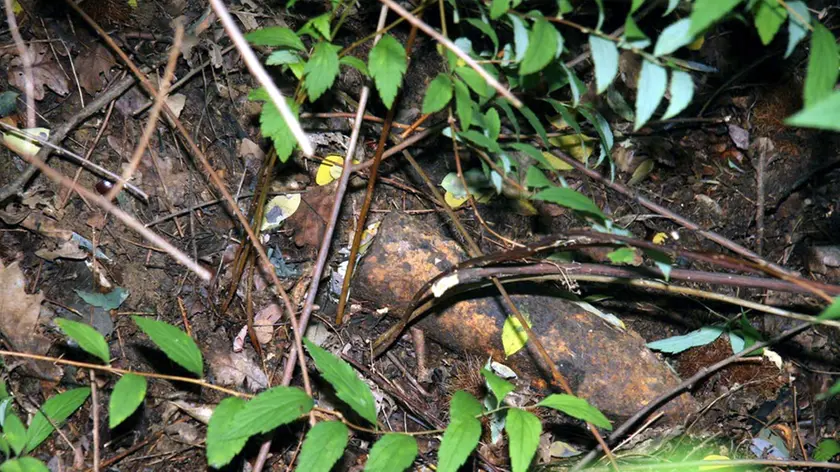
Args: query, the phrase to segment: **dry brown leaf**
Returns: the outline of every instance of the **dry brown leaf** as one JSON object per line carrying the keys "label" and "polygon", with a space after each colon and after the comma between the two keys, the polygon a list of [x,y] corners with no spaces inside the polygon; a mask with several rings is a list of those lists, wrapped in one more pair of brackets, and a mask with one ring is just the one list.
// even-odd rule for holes
{"label": "dry brown leaf", "polygon": [[5,267],[0,263],[0,331],[16,350],[41,354],[45,353],[49,347],[49,342],[37,332],[38,319],[44,295],[40,293],[32,295],[26,293],[25,288],[26,282],[23,274],[16,261]]}
{"label": "dry brown leaf", "polygon": [[212,374],[215,382],[221,385],[232,386],[240,386],[244,380],[251,391],[256,391],[265,388],[268,384],[268,379],[266,375],[247,353],[243,352],[238,353],[230,352],[222,352],[212,351],[208,353],[208,362],[211,368]]}
{"label": "dry brown leaf", "polygon": [[[69,94],[68,82],[58,63],[54,61],[52,55],[49,54],[47,45],[43,43],[30,43],[29,49],[32,60],[32,71],[34,91],[34,99],[43,100],[45,93],[45,86],[59,95],[63,96]],[[8,75],[9,84],[25,92],[26,79],[21,58],[18,56],[12,60]]]}
{"label": "dry brown leaf", "polygon": [[337,181],[326,186],[311,188],[301,196],[303,200],[298,210],[285,221],[286,225],[294,230],[295,244],[299,246],[305,246],[316,250],[320,244],[326,227],[326,222],[330,220],[330,215],[335,196]]}
{"label": "dry brown leaf", "polygon": [[109,72],[116,62],[110,51],[101,45],[97,45],[93,50],[77,56],[75,63],[79,82],[82,88],[88,93],[93,95],[104,87],[110,75]]}

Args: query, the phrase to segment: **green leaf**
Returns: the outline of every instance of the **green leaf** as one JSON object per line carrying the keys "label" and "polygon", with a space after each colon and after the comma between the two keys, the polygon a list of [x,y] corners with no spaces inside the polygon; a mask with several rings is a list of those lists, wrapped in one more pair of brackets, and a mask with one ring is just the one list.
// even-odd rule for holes
{"label": "green leaf", "polygon": [[307,434],[302,446],[297,471],[329,472],[342,455],[348,442],[348,427],[339,421],[322,421],[313,426]]}
{"label": "green leaf", "polygon": [[632,0],[630,14],[635,13],[643,4],[645,0]]}
{"label": "green leaf", "polygon": [[220,432],[221,438],[225,440],[231,440],[245,438],[270,431],[282,425],[287,424],[308,413],[314,405],[312,398],[299,388],[279,386],[272,388],[261,393],[246,403],[242,409],[238,411],[234,420],[227,424],[225,431]]}
{"label": "green leaf", "polygon": [[304,68],[304,86],[311,101],[315,101],[327,90],[331,87],[339,71],[339,59],[335,48],[332,44],[321,42],[314,47],[313,52]]}
{"label": "green leaf", "polygon": [[570,188],[552,187],[541,191],[532,197],[533,199],[547,201],[575,210],[592,215],[605,221],[606,217],[595,203],[587,197],[580,193]]}
{"label": "green leaf", "polygon": [[328,12],[311,19],[304,24],[298,32],[298,36],[308,35],[316,39],[320,36],[327,39],[329,42],[331,39],[331,35],[330,26],[331,14]]}
{"label": "green leaf", "polygon": [[302,58],[296,53],[291,51],[285,50],[278,50],[271,53],[266,60],[266,64],[272,66],[279,65],[296,64],[302,62]]}
{"label": "green leaf", "polygon": [[0,94],[0,117],[8,116],[12,114],[16,111],[17,107],[17,97],[20,95],[16,92],[12,91],[5,91]]}
{"label": "green leaf", "polygon": [[488,134],[490,139],[494,141],[498,140],[499,135],[501,130],[501,125],[500,118],[498,112],[495,108],[489,108],[487,112],[484,115],[484,126]]}
{"label": "green leaf", "polygon": [[369,76],[370,75],[367,67],[365,63],[361,60],[353,56],[346,55],[340,58],[339,63],[342,65],[349,66],[355,68],[365,76]]}
{"label": "green leaf", "polygon": [[106,364],[110,364],[110,356],[109,347],[104,337],[92,327],[86,324],[62,318],[56,318],[55,322],[65,333],[68,336],[78,343],[83,350],[100,359]]}
{"label": "green leaf", "polygon": [[456,113],[460,121],[461,129],[468,130],[472,124],[473,104],[469,90],[466,85],[460,79],[454,79],[454,90],[456,106]]}
{"label": "green leaf", "polygon": [[90,388],[84,387],[66,391],[50,398],[42,405],[41,409],[32,419],[27,432],[27,445],[25,451],[28,452],[37,448],[54,430],[54,425],[59,428],[66,419],[84,403],[90,394]]}
{"label": "green leaf", "polygon": [[488,24],[476,18],[467,18],[466,21],[473,26],[478,29],[484,34],[489,37],[494,46],[494,53],[499,51],[499,40],[496,31]]}
{"label": "green leaf", "polygon": [[518,408],[510,408],[507,413],[505,427],[509,441],[509,451],[511,462],[512,472],[526,472],[534,456],[538,446],[541,432],[541,424],[539,419],[531,413]]}
{"label": "green leaf", "polygon": [[840,67],[840,60],[838,60],[837,48],[833,34],[821,24],[817,23],[812,34],[811,47],[804,89],[804,101],[806,109],[820,102],[832,93],[838,78],[838,67]]}
{"label": "green leaf", "polygon": [[461,417],[452,419],[446,428],[438,451],[438,459],[437,472],[457,472],[466,461],[472,452],[478,444],[481,434],[481,424],[479,420],[473,417]]}
{"label": "green leaf", "polygon": [[835,297],[831,304],[822,311],[817,317],[818,320],[832,320],[840,318],[840,297]]}
{"label": "green leaf", "polygon": [[592,405],[584,399],[572,395],[564,394],[552,394],[547,397],[537,404],[537,406],[551,408],[570,416],[590,423],[598,427],[608,430],[612,430],[612,426],[610,422],[599,409]]}
{"label": "green leaf", "polygon": [[840,92],[835,92],[813,105],[809,106],[790,117],[785,120],[785,124],[795,126],[837,131],[840,131]]}
{"label": "green leaf", "polygon": [[528,335],[521,323],[514,317],[508,316],[503,324],[502,337],[503,348],[506,358],[516,353],[524,347],[528,340]]}
{"label": "green leaf", "polygon": [[252,44],[259,46],[275,46],[286,47],[302,51],[306,50],[305,46],[296,33],[289,28],[277,26],[273,26],[252,31],[245,35],[245,38]]}
{"label": "green leaf", "polygon": [[545,175],[542,171],[533,165],[532,165],[527,168],[526,172],[526,176],[525,180],[526,186],[536,188],[550,187],[554,185]]}
{"label": "green leaf", "polygon": [[755,8],[754,19],[756,28],[763,44],[768,45],[775,36],[787,17],[787,10],[776,0],[759,0]]}
{"label": "green leaf", "polygon": [[615,264],[628,264],[634,261],[636,256],[636,252],[631,248],[623,247],[624,248],[619,248],[607,254],[607,257]]}
{"label": "green leaf", "polygon": [[585,96],[586,90],[586,86],[577,76],[572,70],[563,64],[561,64],[562,69],[564,70],[567,75],[569,81],[570,87],[572,94],[572,106],[576,108],[579,105],[581,97]]}
{"label": "green leaf", "polygon": [[668,0],[668,5],[665,12],[663,13],[663,17],[668,15],[674,11],[679,4],[681,0]]}
{"label": "green leaf", "polygon": [[452,97],[453,91],[453,86],[452,82],[446,74],[440,73],[430,82],[425,95],[422,106],[422,113],[427,114],[434,113],[441,110],[448,104]]}
{"label": "green leaf", "polygon": [[404,434],[386,434],[379,439],[372,447],[364,470],[367,472],[400,472],[411,466],[417,454],[417,444],[414,437]]}
{"label": "green leaf", "polygon": [[381,39],[372,49],[369,54],[368,68],[385,106],[390,109],[395,99],[404,74],[407,68],[406,52],[402,45],[392,36],[386,34]]}
{"label": "green leaf", "polygon": [[660,56],[670,54],[680,48],[692,42],[695,36],[689,33],[691,24],[691,20],[687,18],[683,18],[670,25],[663,30],[657,40],[654,50],[654,56]]}
{"label": "green leaf", "polygon": [[670,256],[665,252],[654,249],[645,249],[644,252],[648,257],[652,259],[655,265],[663,274],[665,281],[669,280],[670,275],[672,268],[672,261]]}
{"label": "green leaf", "polygon": [[514,35],[515,56],[514,61],[518,63],[523,60],[530,44],[529,32],[524,21],[516,15],[508,14],[507,16],[511,23]]}
{"label": "green leaf", "polygon": [[220,402],[214,410],[207,427],[206,446],[206,452],[208,463],[211,467],[220,468],[228,464],[242,449],[248,441],[248,436],[232,439],[225,437],[229,426],[237,421],[237,415],[245,408],[246,403],[243,399],[236,397],[227,397]]}
{"label": "green leaf", "polygon": [[513,126],[518,141],[521,132],[520,127],[513,111],[513,109],[506,99],[499,97],[494,100],[494,102],[497,106],[503,110],[510,124]]}
{"label": "green leaf", "polygon": [[129,296],[129,292],[120,287],[117,287],[107,294],[87,292],[86,291],[74,290],[80,298],[90,305],[107,310],[117,309],[125,300]]}
{"label": "green leaf", "polygon": [[541,121],[531,109],[524,104],[519,110],[543,141],[543,145],[548,145],[548,139],[546,131]]}
{"label": "green leaf", "polygon": [[685,335],[675,336],[652,342],[646,344],[649,349],[672,354],[680,353],[693,347],[704,346],[713,342],[720,336],[723,331],[722,327],[710,326],[705,326],[697,330],[693,331]]}
{"label": "green leaf", "polygon": [[0,452],[6,457],[10,457],[12,452],[8,441],[5,437],[4,435],[0,435]]}
{"label": "green leaf", "polygon": [[828,461],[838,454],[840,454],[840,443],[833,439],[823,439],[818,445],[813,454],[813,459],[816,461]]}
{"label": "green leaf", "polygon": [[[810,13],[806,4],[801,1],[791,1],[787,3],[793,12],[789,15],[788,22],[788,42],[784,58],[788,58],[792,53],[796,46],[807,34],[807,27],[810,23]],[[800,19],[801,18],[804,20],[804,24]]]}
{"label": "green leaf", "polygon": [[358,414],[372,424],[376,424],[376,408],[375,401],[369,387],[357,375],[349,364],[308,340],[304,339],[306,347],[322,375],[333,387],[339,399],[345,402]]}
{"label": "green leaf", "polygon": [[493,94],[493,90],[487,84],[484,78],[475,70],[469,67],[463,66],[455,67],[455,73],[474,91],[481,97],[491,97]]}
{"label": "green leaf", "polygon": [[465,391],[459,389],[452,397],[450,404],[450,417],[452,420],[469,418],[475,418],[482,413],[482,405],[472,395]]}
{"label": "green leaf", "polygon": [[644,58],[638,82],[638,90],[636,100],[636,113],[634,127],[634,131],[638,131],[653,115],[662,99],[665,93],[668,81],[666,69]]}
{"label": "green leaf", "polygon": [[8,460],[0,464],[0,472],[50,472],[50,469],[41,461],[33,457],[21,457],[16,459]]}
{"label": "green leaf", "polygon": [[3,430],[5,437],[15,454],[19,456],[26,446],[28,440],[26,427],[16,414],[10,412],[6,417],[3,426]]}
{"label": "green leaf", "polygon": [[201,352],[193,339],[180,329],[165,322],[134,315],[132,319],[140,328],[171,360],[190,372],[194,373],[199,377],[203,377],[203,361]]}
{"label": "green leaf", "polygon": [[110,397],[109,408],[109,429],[115,428],[133,414],[142,403],[146,395],[147,387],[147,382],[144,376],[132,374],[126,374],[116,383]]}
{"label": "green leaf", "polygon": [[478,146],[496,153],[501,152],[501,149],[497,143],[483,134],[473,130],[466,130],[458,133],[459,136],[468,140]]}
{"label": "green leaf", "polygon": [[535,22],[533,27],[529,35],[529,46],[519,68],[520,75],[525,75],[538,72],[548,65],[555,56],[558,36],[555,28],[549,21],[544,18],[538,18]]}
{"label": "green leaf", "polygon": [[511,5],[511,0],[492,0],[490,8],[490,18],[495,20],[503,15],[510,9]]}
{"label": "green leaf", "polygon": [[691,27],[688,33],[693,36],[701,32],[728,13],[743,0],[701,0],[694,2],[692,12],[690,17],[691,21]]}
{"label": "green leaf", "polygon": [[485,378],[490,389],[493,393],[497,401],[497,405],[501,405],[506,396],[515,389],[515,386],[511,383],[503,379],[486,368],[482,368],[481,373]]}
{"label": "green leaf", "polygon": [[650,45],[650,40],[633,19],[632,16],[628,15],[625,22],[624,40],[631,46],[640,49],[644,49]]}
{"label": "green leaf", "polygon": [[675,116],[685,109],[690,103],[693,98],[694,86],[692,78],[690,74],[679,70],[672,70],[670,83],[669,87],[670,99],[669,105],[662,117],[663,120]]}
{"label": "green leaf", "polygon": [[611,41],[592,34],[589,37],[589,43],[595,67],[595,76],[597,87],[597,93],[601,93],[607,89],[617,75],[618,69],[619,54],[615,44]]}
{"label": "green leaf", "polygon": [[[297,146],[297,142],[287,125],[284,119],[272,101],[269,100],[264,103],[260,117],[260,123],[263,136],[272,139],[278,158],[281,162],[286,162],[291,155],[293,150]],[[298,111],[299,107],[293,98],[287,96],[287,103],[296,119],[298,116]],[[267,100],[267,98],[255,98],[260,95],[254,91],[249,95],[249,99]]]}

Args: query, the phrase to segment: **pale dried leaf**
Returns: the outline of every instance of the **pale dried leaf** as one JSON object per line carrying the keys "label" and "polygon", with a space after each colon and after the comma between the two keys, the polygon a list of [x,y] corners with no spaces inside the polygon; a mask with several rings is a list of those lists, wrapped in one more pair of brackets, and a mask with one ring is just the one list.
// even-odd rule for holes
{"label": "pale dried leaf", "polygon": [[[57,62],[54,61],[46,44],[42,43],[30,43],[29,49],[32,60],[32,77],[34,89],[34,99],[41,100],[45,97],[45,86],[59,95],[63,96],[69,94],[68,82]],[[8,77],[9,84],[25,92],[26,79],[21,57],[17,57],[11,61]]]}
{"label": "pale dried leaf", "polygon": [[88,51],[76,57],[75,64],[79,83],[86,92],[92,95],[99,91],[103,88],[110,76],[109,72],[116,63],[115,59],[108,49],[101,45],[97,45],[92,51]]}

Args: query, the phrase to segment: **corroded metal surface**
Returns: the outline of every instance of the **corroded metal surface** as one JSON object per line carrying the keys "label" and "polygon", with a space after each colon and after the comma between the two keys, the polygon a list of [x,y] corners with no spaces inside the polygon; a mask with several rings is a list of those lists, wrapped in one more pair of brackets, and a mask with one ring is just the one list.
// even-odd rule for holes
{"label": "corroded metal surface", "polygon": [[[519,283],[507,285],[516,306],[529,315],[533,328],[560,370],[566,375],[576,393],[593,403],[614,420],[629,416],[655,398],[680,382],[672,371],[646,348],[644,340],[632,330],[622,331],[560,296],[559,290],[546,283]],[[407,215],[392,213],[382,222],[379,233],[362,261],[354,278],[354,296],[391,308],[391,314],[399,315],[423,283],[467,257],[459,246],[437,229],[419,222]],[[541,377],[536,363],[526,348],[505,360],[501,339],[501,331],[507,314],[499,295],[490,287],[460,294],[443,301],[418,324],[430,338],[457,352],[464,351],[506,363],[521,375],[536,379]],[[667,416],[676,419],[695,409],[697,403],[686,393],[672,401],[665,410]]]}

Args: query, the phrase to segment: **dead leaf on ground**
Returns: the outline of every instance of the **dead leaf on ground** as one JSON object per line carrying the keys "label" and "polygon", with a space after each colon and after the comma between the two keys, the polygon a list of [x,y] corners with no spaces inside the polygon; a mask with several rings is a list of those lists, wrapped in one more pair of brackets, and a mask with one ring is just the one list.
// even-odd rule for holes
{"label": "dead leaf on ground", "polygon": [[[32,75],[34,90],[33,97],[37,100],[42,100],[45,95],[45,86],[59,95],[63,96],[69,94],[68,82],[59,65],[49,53],[47,45],[43,43],[30,43],[29,49],[32,60]],[[9,84],[25,92],[26,79],[21,58],[18,56],[12,60],[8,75]]]}
{"label": "dead leaf on ground", "polygon": [[97,45],[93,50],[78,55],[75,62],[79,82],[82,88],[88,93],[92,95],[99,91],[103,88],[110,76],[109,72],[116,62],[110,51],[101,45]]}
{"label": "dead leaf on ground", "polygon": [[311,188],[302,195],[302,201],[297,211],[286,220],[286,225],[294,230],[295,245],[316,249],[320,244],[326,227],[326,223],[329,219],[335,195],[336,182],[326,186]]}
{"label": "dead leaf on ground", "polygon": [[27,294],[25,290],[26,280],[17,262],[5,267],[0,263],[0,331],[10,343],[14,349],[19,351],[40,354],[45,354],[50,346],[49,340],[37,332],[38,319],[44,297],[43,293]]}
{"label": "dead leaf on ground", "polygon": [[236,352],[225,352],[211,351],[208,355],[208,360],[215,382],[221,385],[230,386],[240,386],[244,380],[248,388],[252,391],[257,391],[266,388],[268,384],[268,380],[265,374],[246,352],[234,353]]}

